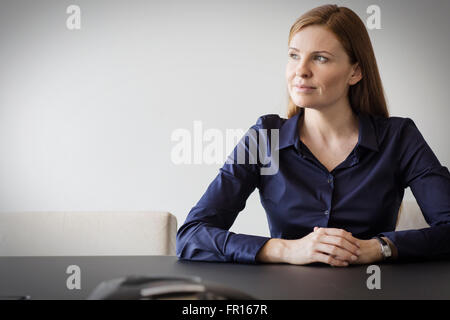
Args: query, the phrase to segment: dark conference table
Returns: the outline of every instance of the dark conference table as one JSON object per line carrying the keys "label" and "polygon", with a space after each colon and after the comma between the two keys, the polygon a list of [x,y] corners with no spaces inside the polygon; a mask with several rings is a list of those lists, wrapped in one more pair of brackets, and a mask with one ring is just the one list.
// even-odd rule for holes
{"label": "dark conference table", "polygon": [[[100,282],[129,275],[160,276],[199,276],[206,282],[223,285],[240,290],[258,299],[284,299],[289,300],[308,299],[450,299],[450,260],[401,263],[379,263],[381,289],[368,289],[367,280],[373,274],[367,271],[368,265],[354,265],[344,268],[333,267],[323,264],[300,266],[284,264],[262,264],[256,265],[225,263],[182,261],[173,256],[98,256],[94,257],[0,257],[0,296],[28,295],[33,299],[85,299]],[[65,273],[70,265],[80,266],[81,289],[67,289],[66,282],[71,274]]]}

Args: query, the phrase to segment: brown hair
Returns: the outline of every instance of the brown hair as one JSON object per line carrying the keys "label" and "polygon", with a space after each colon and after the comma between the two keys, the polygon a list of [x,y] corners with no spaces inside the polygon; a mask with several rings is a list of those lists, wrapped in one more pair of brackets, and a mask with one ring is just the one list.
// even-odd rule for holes
{"label": "brown hair", "polygon": [[[350,59],[351,64],[358,62],[362,73],[362,78],[357,84],[350,86],[348,96],[351,107],[356,111],[376,116],[389,117],[389,113],[387,107],[384,92],[373,49],[368,33],[364,24],[357,14],[345,7],[339,7],[336,5],[325,5],[313,9],[307,12],[295,21],[290,30],[288,44],[289,45],[293,36],[299,31],[307,26],[314,25],[322,25],[335,34],[345,50]],[[288,109],[287,116],[290,118],[297,114],[303,108],[294,104],[288,92]]]}

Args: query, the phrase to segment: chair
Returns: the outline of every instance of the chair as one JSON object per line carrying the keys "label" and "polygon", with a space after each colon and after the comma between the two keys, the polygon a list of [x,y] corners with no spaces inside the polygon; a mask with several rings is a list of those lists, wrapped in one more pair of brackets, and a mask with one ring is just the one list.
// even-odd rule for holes
{"label": "chair", "polygon": [[419,206],[415,200],[404,200],[401,205],[399,211],[396,228],[396,231],[415,229],[427,228],[429,226],[425,219]]}
{"label": "chair", "polygon": [[118,255],[122,256],[137,255],[175,255],[175,241],[177,226],[177,221],[175,216],[167,212],[18,212],[16,213],[0,213],[0,256],[81,256]]}

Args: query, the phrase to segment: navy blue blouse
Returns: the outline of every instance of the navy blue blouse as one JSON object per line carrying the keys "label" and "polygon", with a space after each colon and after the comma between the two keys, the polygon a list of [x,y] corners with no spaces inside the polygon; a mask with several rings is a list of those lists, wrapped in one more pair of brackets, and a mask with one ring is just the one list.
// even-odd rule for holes
{"label": "navy blue blouse", "polygon": [[[265,209],[272,238],[297,239],[306,236],[315,226],[346,229],[359,239],[369,239],[376,235],[388,237],[397,247],[399,260],[446,257],[450,256],[450,175],[447,167],[442,166],[414,123],[410,118],[394,117],[385,118],[358,113],[359,121],[359,132],[358,143],[346,159],[330,172],[317,159],[299,138],[298,121],[303,111],[288,120],[273,114],[261,116],[248,131],[268,131],[278,128],[278,171],[274,174],[261,174],[261,168],[269,166],[258,159],[256,163],[236,161],[236,152],[240,148],[246,152],[246,158],[250,159],[253,153],[249,148],[252,135],[245,134],[197,204],[190,211],[185,222],[177,232],[176,252],[180,259],[250,263],[257,263],[255,258],[259,250],[271,238],[259,236],[233,233],[229,231],[239,212],[245,208],[246,200],[253,191],[258,188],[262,205]],[[395,231],[399,208],[404,195],[404,188],[410,187],[430,227],[418,230]],[[273,138],[264,140],[257,139],[255,143],[267,143],[269,151]]]}

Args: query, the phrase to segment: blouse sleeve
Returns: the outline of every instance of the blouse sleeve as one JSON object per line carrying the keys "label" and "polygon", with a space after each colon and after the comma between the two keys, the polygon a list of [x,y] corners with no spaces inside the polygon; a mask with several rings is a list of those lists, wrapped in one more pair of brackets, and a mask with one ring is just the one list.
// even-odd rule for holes
{"label": "blouse sleeve", "polygon": [[399,143],[398,163],[400,172],[401,181],[403,188],[410,187],[429,227],[423,229],[386,232],[380,234],[391,240],[398,249],[398,260],[450,257],[450,175],[447,167],[442,166],[416,126],[412,119],[406,118],[405,122],[400,130],[398,139]]}
{"label": "blouse sleeve", "polygon": [[[246,201],[251,193],[259,186],[261,165],[254,157],[252,146],[258,146],[258,140],[254,133],[261,129],[261,117],[257,123],[249,129],[236,146],[215,178],[209,185],[206,191],[198,202],[190,211],[184,223],[179,229],[177,233],[176,250],[177,256],[181,259],[210,261],[250,263],[257,263],[255,259],[257,254],[262,247],[270,238],[266,237],[234,233],[229,231],[239,212],[245,208]],[[245,161],[241,160],[245,154]]]}

